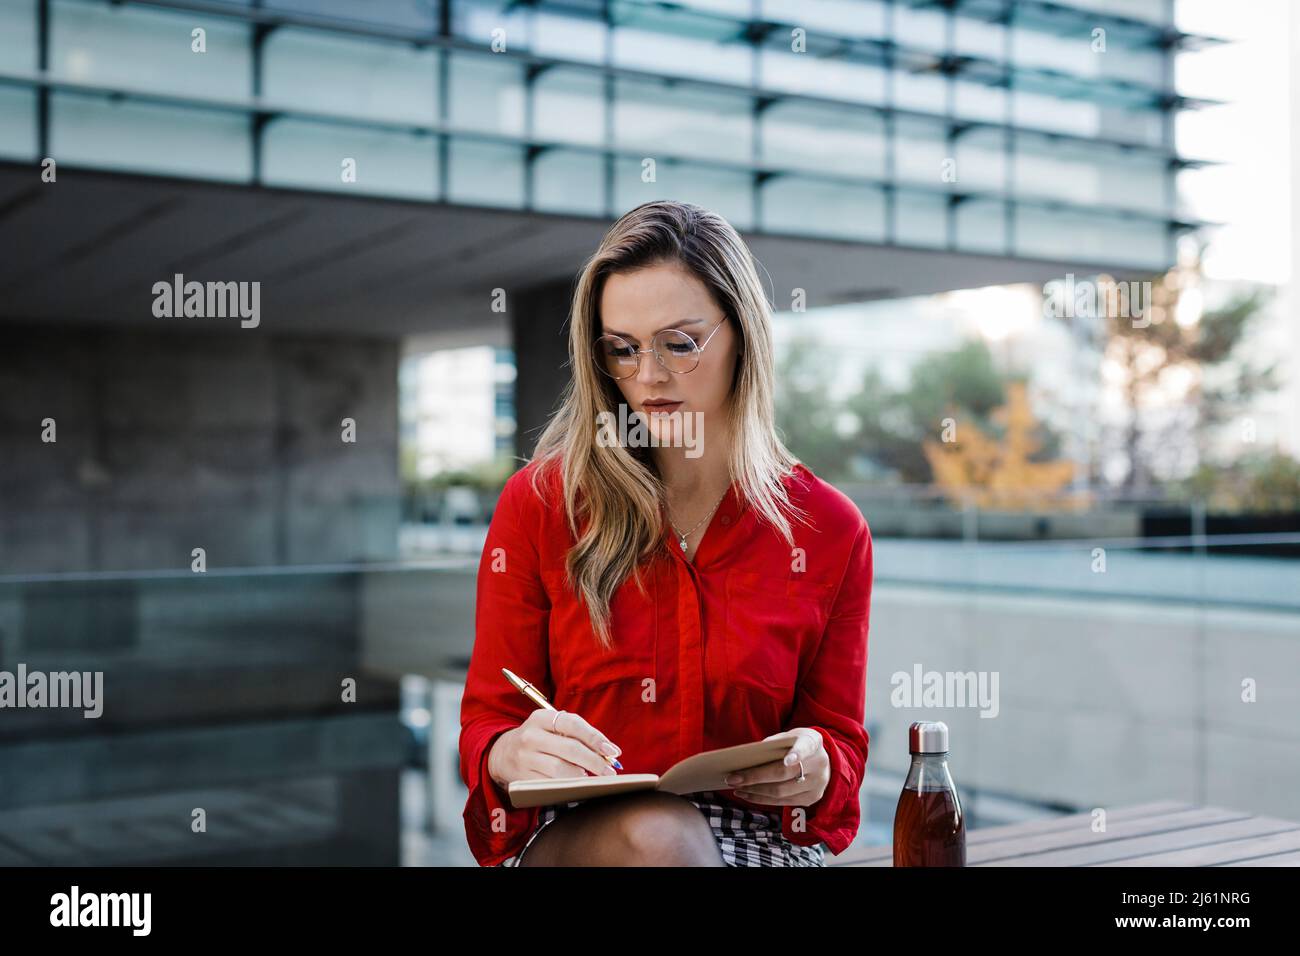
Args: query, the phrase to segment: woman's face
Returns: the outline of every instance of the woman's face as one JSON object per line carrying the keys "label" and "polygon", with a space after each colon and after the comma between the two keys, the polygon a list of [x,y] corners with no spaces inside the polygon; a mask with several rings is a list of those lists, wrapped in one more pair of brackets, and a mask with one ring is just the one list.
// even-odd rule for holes
{"label": "woman's face", "polygon": [[[631,412],[641,412],[658,444],[680,446],[693,435],[701,442],[703,426],[712,430],[723,421],[736,365],[738,335],[703,283],[678,263],[666,263],[607,277],[599,303],[600,326],[597,334],[618,334],[636,349],[649,349],[654,335],[662,329],[675,329],[691,337],[702,350],[697,368],[685,373],[675,373],[664,367],[651,352],[641,354],[637,372],[615,382]],[[652,403],[663,400],[675,403],[656,410]]]}

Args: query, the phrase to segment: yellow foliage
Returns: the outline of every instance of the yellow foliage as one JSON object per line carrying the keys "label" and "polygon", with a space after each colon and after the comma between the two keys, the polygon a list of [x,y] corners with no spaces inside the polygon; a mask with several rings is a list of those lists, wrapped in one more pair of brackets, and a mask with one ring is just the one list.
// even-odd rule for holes
{"label": "yellow foliage", "polygon": [[1013,382],[1007,385],[1008,401],[993,413],[994,420],[1005,427],[1001,442],[986,434],[973,423],[959,424],[955,442],[923,441],[923,450],[932,470],[937,487],[954,503],[970,502],[979,508],[1013,510],[1037,510],[1045,508],[1082,507],[1088,502],[1085,494],[1066,496],[1061,493],[1074,477],[1074,463],[1064,460],[1034,462],[1029,460],[1042,446],[1034,436],[1038,423],[1030,408],[1025,383]]}

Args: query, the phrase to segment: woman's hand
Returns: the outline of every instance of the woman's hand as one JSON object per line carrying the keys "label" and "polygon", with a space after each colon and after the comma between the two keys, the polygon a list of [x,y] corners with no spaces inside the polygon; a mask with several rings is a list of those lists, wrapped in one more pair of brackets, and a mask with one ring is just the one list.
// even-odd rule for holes
{"label": "woman's hand", "polygon": [[[737,796],[754,803],[808,807],[817,802],[825,792],[829,784],[831,771],[829,755],[825,751],[823,737],[819,731],[801,727],[780,733],[794,732],[799,735],[784,759],[730,774],[725,778]],[[801,759],[806,780],[799,783]],[[764,739],[770,739],[781,734],[774,734]]]}
{"label": "woman's hand", "polygon": [[526,779],[547,779],[617,774],[616,770],[602,758],[602,751],[616,757],[622,751],[578,714],[566,711],[557,712],[540,708],[531,713],[523,724],[500,735],[489,752],[488,773],[504,791],[510,782]]}

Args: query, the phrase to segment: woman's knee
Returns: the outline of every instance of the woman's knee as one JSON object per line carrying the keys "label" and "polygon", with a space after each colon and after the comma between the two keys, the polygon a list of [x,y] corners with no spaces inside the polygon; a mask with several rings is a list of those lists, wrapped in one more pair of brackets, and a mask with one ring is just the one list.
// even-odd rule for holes
{"label": "woman's knee", "polygon": [[523,866],[725,866],[710,826],[701,812],[689,801],[676,795],[655,792],[634,794],[599,800],[566,814],[548,826],[536,839],[521,861]]}
{"label": "woman's knee", "polygon": [[614,822],[619,854],[629,865],[670,866],[724,865],[712,831],[704,815],[689,801],[676,795],[657,792],[653,794],[640,795],[619,808]]}

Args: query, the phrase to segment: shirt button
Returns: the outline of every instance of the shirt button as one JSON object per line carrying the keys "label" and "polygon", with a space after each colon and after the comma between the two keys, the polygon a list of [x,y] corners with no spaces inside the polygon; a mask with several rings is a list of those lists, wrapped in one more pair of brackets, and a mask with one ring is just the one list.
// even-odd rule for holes
{"label": "shirt button", "polygon": [[731,523],[731,517],[724,515],[721,519],[722,525],[726,526]]}

